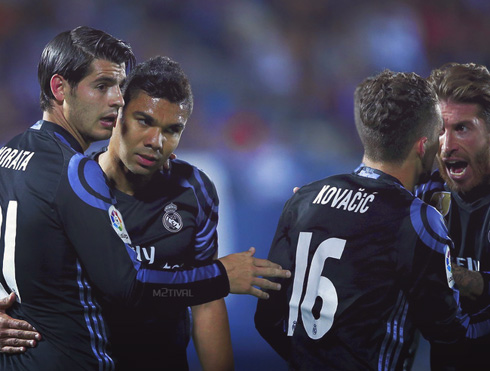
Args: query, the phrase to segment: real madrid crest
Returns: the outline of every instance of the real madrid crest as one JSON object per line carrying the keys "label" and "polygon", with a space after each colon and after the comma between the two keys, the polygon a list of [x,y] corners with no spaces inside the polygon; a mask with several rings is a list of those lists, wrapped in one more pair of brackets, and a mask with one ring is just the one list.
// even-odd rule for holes
{"label": "real madrid crest", "polygon": [[181,216],[177,212],[177,207],[175,204],[171,203],[165,207],[165,214],[163,215],[162,222],[165,228],[169,231],[175,233],[181,230],[183,225]]}

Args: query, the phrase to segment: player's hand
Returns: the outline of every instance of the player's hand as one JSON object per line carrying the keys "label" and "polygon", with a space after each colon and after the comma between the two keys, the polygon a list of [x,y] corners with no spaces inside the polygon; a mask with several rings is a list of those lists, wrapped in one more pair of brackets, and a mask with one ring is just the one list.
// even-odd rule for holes
{"label": "player's hand", "polygon": [[484,284],[483,277],[479,272],[475,271],[471,271],[463,267],[457,265],[453,263],[452,266],[452,273],[457,287],[461,295],[469,298],[475,300],[481,295],[483,294]]}
{"label": "player's hand", "polygon": [[177,155],[173,153],[171,153],[168,159],[164,162],[163,167],[164,170],[170,170],[170,160],[176,159],[177,157]]}
{"label": "player's hand", "polygon": [[294,187],[293,189],[293,193],[295,193],[301,188],[297,187]]}
{"label": "player's hand", "polygon": [[[219,259],[226,269],[230,285],[230,292],[236,294],[247,294],[255,296],[261,299],[266,299],[270,296],[260,289],[276,290],[280,290],[281,286],[279,283],[275,283],[260,277],[290,278],[291,272],[287,270],[283,270],[279,265],[265,259],[261,259],[253,257],[255,253],[255,248],[251,247],[248,251],[232,254]],[[259,287],[259,289],[253,286]]]}
{"label": "player's hand", "polygon": [[0,353],[22,353],[26,352],[27,348],[36,346],[36,340],[41,340],[41,335],[37,332],[35,328],[25,321],[15,319],[7,315],[5,311],[12,306],[15,301],[15,294],[12,292],[9,296],[0,300]]}

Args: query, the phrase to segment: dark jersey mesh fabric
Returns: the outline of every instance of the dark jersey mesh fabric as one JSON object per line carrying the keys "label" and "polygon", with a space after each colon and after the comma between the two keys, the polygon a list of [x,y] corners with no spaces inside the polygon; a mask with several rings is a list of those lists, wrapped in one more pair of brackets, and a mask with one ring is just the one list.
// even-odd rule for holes
{"label": "dark jersey mesh fabric", "polygon": [[[212,261],[217,252],[218,197],[214,186],[206,174],[184,161],[174,160],[171,164],[171,170],[165,173],[158,173],[144,191],[131,196],[118,191],[114,191],[119,207],[125,218],[126,226],[132,239],[132,245],[143,264],[150,267],[154,266],[164,269],[172,269],[199,267]],[[187,306],[175,304],[165,308],[145,307],[132,308],[110,305],[103,305],[110,332],[110,341],[117,370],[130,370],[163,369],[184,370],[188,368],[187,364],[186,349],[190,336],[190,320]],[[193,291],[184,289],[162,292],[162,295],[193,296]]]}
{"label": "dark jersey mesh fabric", "polygon": [[[435,341],[450,342],[465,336],[469,320],[460,317],[451,273],[450,256],[451,243],[441,216],[433,207],[427,205],[404,188],[396,178],[362,165],[355,173],[330,177],[304,186],[285,204],[269,254],[269,259],[292,271],[293,279],[281,281],[283,288],[279,293],[270,292],[270,300],[258,302],[255,320],[257,329],[278,353],[288,360],[292,369],[367,370],[402,370],[409,360],[409,351],[415,328],[419,328],[424,336]],[[472,324],[475,333],[484,330],[476,324]]]}
{"label": "dark jersey mesh fabric", "polygon": [[[436,208],[443,214],[449,230],[449,234],[454,243],[454,250],[453,259],[455,263],[470,270],[479,271],[483,274],[488,283],[490,271],[490,187],[486,185],[477,187],[463,196],[448,189],[441,177],[439,172],[435,171],[431,176],[430,181],[417,188],[417,195]],[[431,362],[434,369],[441,370],[490,370],[490,359],[487,354],[490,347],[490,335],[451,345],[441,344],[431,344]],[[471,314],[475,317],[490,304],[490,294],[486,285],[487,291],[476,300],[461,297],[461,305],[463,312]]]}
{"label": "dark jersey mesh fabric", "polygon": [[[107,350],[107,330],[96,295],[103,295],[106,300],[123,305],[149,305],[163,308],[172,304],[193,305],[223,297],[230,290],[222,263],[213,263],[201,269],[181,270],[147,269],[137,258],[137,253],[129,246],[131,241],[101,169],[97,164],[80,153],[81,149],[76,140],[58,125],[45,121],[41,121],[0,148],[0,264],[1,269],[0,281],[3,294],[15,290],[19,300],[10,313],[13,317],[28,320],[44,337],[38,346],[21,355],[0,354],[0,370],[45,370],[112,369],[115,365]],[[193,291],[193,296],[170,297],[161,295],[163,291],[183,288]]]}

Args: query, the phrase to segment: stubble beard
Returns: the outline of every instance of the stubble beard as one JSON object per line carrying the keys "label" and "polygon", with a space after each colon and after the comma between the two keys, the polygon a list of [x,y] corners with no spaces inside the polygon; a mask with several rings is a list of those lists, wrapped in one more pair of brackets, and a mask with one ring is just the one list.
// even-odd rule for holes
{"label": "stubble beard", "polygon": [[474,174],[473,178],[470,182],[463,185],[455,181],[449,176],[447,167],[443,161],[441,160],[439,155],[437,156],[437,160],[441,176],[451,191],[458,193],[465,193],[469,192],[476,187],[480,185],[490,184],[490,147],[486,146],[474,155],[471,161],[471,166]]}

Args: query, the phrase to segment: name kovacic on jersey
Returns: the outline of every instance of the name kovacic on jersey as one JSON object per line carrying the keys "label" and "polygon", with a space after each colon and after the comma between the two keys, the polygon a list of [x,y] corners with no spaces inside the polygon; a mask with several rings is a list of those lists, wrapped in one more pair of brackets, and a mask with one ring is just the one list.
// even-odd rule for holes
{"label": "name kovacic on jersey", "polygon": [[352,212],[361,213],[365,213],[369,208],[368,203],[374,202],[376,191],[372,194],[366,193],[363,188],[357,190],[347,189],[341,189],[343,188],[327,185],[325,184],[313,201],[313,204],[317,204],[328,205],[333,208],[341,209]]}

